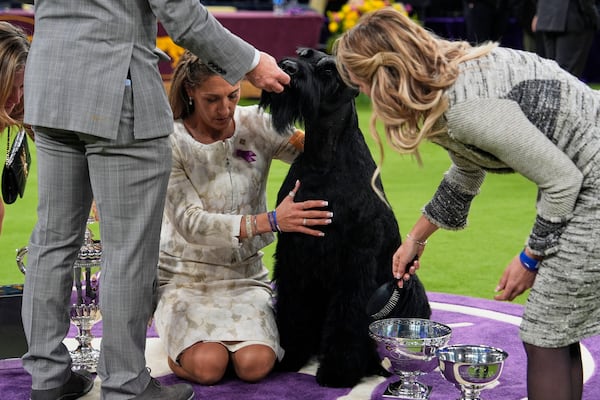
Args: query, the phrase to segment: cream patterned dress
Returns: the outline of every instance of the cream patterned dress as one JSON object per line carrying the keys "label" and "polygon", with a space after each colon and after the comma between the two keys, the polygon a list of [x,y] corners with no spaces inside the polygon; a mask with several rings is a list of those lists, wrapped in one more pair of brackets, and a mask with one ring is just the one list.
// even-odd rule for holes
{"label": "cream patterned dress", "polygon": [[173,152],[173,164],[167,194],[162,231],[159,269],[160,295],[155,315],[156,328],[171,359],[177,360],[183,350],[200,341],[237,342],[258,342],[270,346],[280,359],[283,355],[271,303],[272,292],[268,280],[268,271],[263,264],[261,249],[274,240],[273,233],[267,233],[248,239],[238,239],[242,215],[267,212],[266,185],[272,158],[291,163],[299,152],[289,141],[291,135],[279,135],[271,128],[269,115],[264,113],[256,106],[244,107],[238,106],[234,115],[236,130],[231,138],[211,144],[202,144],[193,139],[180,121],[175,121],[175,130],[171,137]]}

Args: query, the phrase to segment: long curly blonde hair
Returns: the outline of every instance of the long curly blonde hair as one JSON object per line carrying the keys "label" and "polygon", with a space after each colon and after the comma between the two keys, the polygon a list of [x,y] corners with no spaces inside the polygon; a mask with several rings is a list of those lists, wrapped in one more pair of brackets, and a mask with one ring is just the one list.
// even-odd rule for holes
{"label": "long curly blonde hair", "polygon": [[388,142],[397,152],[417,155],[419,161],[418,147],[422,140],[441,131],[433,126],[449,105],[444,91],[455,82],[459,74],[459,63],[485,55],[495,47],[497,43],[487,43],[478,47],[473,47],[465,41],[451,41],[440,38],[403,14],[391,8],[384,8],[365,15],[354,28],[344,33],[334,44],[333,50],[338,68],[343,80],[350,85],[356,85],[349,77],[349,72],[357,79],[370,85],[373,113],[370,125],[371,132],[383,152],[376,126],[377,118],[383,123]]}

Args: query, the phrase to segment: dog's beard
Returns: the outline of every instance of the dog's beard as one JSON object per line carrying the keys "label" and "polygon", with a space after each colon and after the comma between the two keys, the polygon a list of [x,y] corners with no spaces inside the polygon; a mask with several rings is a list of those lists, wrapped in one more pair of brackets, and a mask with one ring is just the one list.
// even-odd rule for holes
{"label": "dog's beard", "polygon": [[288,130],[292,126],[296,124],[303,124],[304,120],[297,106],[293,105],[296,103],[290,99],[290,94],[285,92],[280,94],[270,93],[263,94],[259,106],[270,111],[273,126],[277,132],[282,133]]}
{"label": "dog's beard", "polygon": [[[280,133],[285,132],[289,127],[297,124],[304,125],[309,122],[318,118],[319,112],[321,91],[318,82],[294,81],[280,93],[263,92],[259,104],[260,108],[267,109],[271,112],[273,127]],[[305,85],[301,88],[297,85]]]}

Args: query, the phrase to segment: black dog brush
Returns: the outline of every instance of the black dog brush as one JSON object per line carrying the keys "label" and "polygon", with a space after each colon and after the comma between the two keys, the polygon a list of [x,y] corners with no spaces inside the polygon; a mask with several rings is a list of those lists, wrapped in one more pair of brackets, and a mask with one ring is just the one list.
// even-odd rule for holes
{"label": "black dog brush", "polygon": [[[412,283],[412,279],[404,282],[403,288],[398,288],[398,283],[399,279],[394,278],[393,280],[385,283],[378,288],[369,299],[366,308],[367,314],[374,320],[382,319],[390,315],[397,306],[402,294],[400,291],[407,290]],[[416,255],[410,265],[411,267],[417,259]]]}
{"label": "black dog brush", "polygon": [[397,287],[398,279],[393,279],[392,281],[384,283],[372,295],[367,304],[366,310],[368,315],[374,320],[382,319],[391,313],[397,305],[401,295],[400,291],[404,289]]}

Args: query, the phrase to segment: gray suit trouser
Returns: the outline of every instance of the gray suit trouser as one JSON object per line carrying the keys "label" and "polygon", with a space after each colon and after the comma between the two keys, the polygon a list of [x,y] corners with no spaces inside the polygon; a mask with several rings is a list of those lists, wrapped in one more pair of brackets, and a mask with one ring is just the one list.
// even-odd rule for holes
{"label": "gray suit trouser", "polygon": [[144,359],[147,325],[153,311],[153,298],[156,282],[160,232],[165,196],[171,165],[171,150],[168,136],[150,140],[135,140],[133,136],[133,116],[131,90],[127,88],[117,139],[111,140],[68,131],[35,127],[39,192],[38,219],[29,243],[22,314],[29,350],[23,357],[24,368],[32,375],[32,389],[50,389],[60,386],[68,379],[71,360],[63,341],[68,331],[73,265],[82,244],[92,200],[96,201],[100,218],[100,232],[103,249],[99,289],[103,328],[98,374],[102,382],[102,398],[109,400],[128,399],[143,391],[151,379]]}

